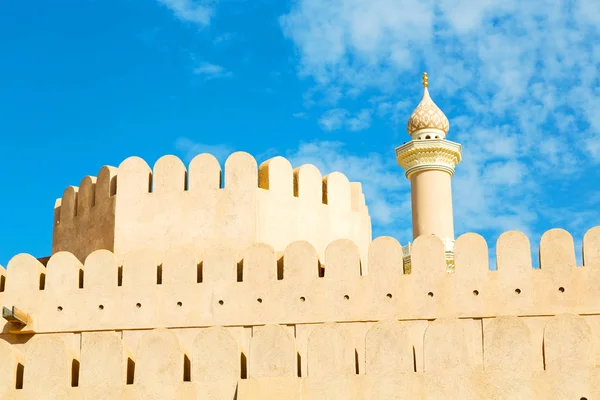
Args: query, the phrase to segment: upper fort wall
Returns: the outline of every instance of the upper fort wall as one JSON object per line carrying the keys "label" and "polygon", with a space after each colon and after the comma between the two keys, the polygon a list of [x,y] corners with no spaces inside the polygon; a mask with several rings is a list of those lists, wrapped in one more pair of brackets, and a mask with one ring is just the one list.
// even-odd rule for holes
{"label": "upper fort wall", "polygon": [[[532,269],[529,239],[515,230],[501,235],[496,245],[497,270],[488,269],[488,246],[481,236],[470,233],[457,238],[455,249],[455,273],[447,273],[443,241],[433,236],[419,237],[412,246],[412,272],[404,275],[401,245],[391,237],[379,237],[368,248],[368,263],[362,263],[358,246],[350,240],[340,239],[328,245],[322,258],[311,244],[305,241],[296,241],[286,247],[281,257],[268,244],[253,244],[244,251],[240,263],[233,253],[216,248],[198,254],[192,245],[173,248],[163,253],[150,250],[138,250],[125,254],[122,261],[108,250],[94,251],[82,264],[72,253],[60,252],[52,255],[46,267],[30,255],[16,255],[8,264],[1,301],[6,306],[14,306],[32,316],[32,323],[22,331],[45,332],[164,328],[192,326],[249,326],[253,325],[369,321],[389,319],[483,318],[501,315],[540,316],[566,312],[584,315],[595,314],[600,310],[600,226],[587,232],[583,241],[584,267],[577,267],[573,239],[569,233],[559,228],[546,232],[540,242],[540,269]],[[20,332],[6,322],[5,331]]]}
{"label": "upper fort wall", "polygon": [[69,186],[56,204],[52,252],[69,251],[82,261],[96,249],[112,250],[118,257],[135,250],[163,252],[173,247],[187,246],[201,253],[215,247],[234,253],[239,257],[245,248],[255,243],[267,243],[277,251],[283,251],[288,244],[298,240],[309,241],[323,257],[327,244],[337,239],[349,239],[356,242],[364,259],[371,236],[371,222],[360,183],[350,182],[343,174],[336,172],[323,176],[313,165],[303,165],[295,169],[283,157],[276,157],[263,163],[258,167],[255,159],[247,153],[239,152],[231,155],[225,163],[223,186],[219,162],[211,154],[200,154],[191,161],[187,170],[182,161],[174,156],[164,156],[157,161],[153,170],[139,157],[131,157],[123,161],[118,168],[103,167],[97,177],[85,177],[79,187]]}

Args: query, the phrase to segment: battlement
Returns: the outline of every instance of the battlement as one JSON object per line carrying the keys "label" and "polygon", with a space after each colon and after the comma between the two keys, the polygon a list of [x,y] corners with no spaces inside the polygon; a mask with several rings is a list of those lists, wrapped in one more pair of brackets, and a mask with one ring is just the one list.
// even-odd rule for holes
{"label": "battlement", "polygon": [[306,241],[293,242],[284,249],[281,258],[268,244],[253,244],[244,251],[240,262],[230,251],[217,248],[207,250],[201,255],[192,247],[173,248],[162,254],[151,250],[137,251],[124,255],[122,263],[108,250],[95,251],[82,263],[72,254],[60,251],[51,257],[46,267],[30,255],[16,255],[8,264],[4,292],[0,293],[0,298],[6,307],[15,307],[31,316],[31,323],[24,328],[16,328],[6,321],[5,332],[55,332],[185,327],[373,321],[389,319],[482,318],[501,315],[546,316],[567,312],[585,315],[598,313],[600,272],[600,226],[587,232],[583,241],[584,267],[576,267],[573,239],[567,231],[556,229],[546,232],[540,242],[540,269],[532,269],[529,239],[520,232],[512,231],[501,235],[496,245],[497,270],[488,269],[488,246],[481,236],[471,233],[460,236],[454,245],[456,273],[447,273],[443,242],[434,236],[417,238],[411,248],[412,273],[405,275],[402,246],[392,237],[379,237],[368,247],[368,263],[362,263],[358,245],[347,239],[336,240],[327,246],[324,258]]}
{"label": "battlement", "polygon": [[136,250],[119,257],[107,250],[96,250],[82,263],[69,252],[56,252],[45,266],[29,254],[16,255],[8,264],[0,301],[6,307],[16,306],[28,316],[25,327],[6,321],[0,343],[0,394],[7,398],[78,398],[235,399],[443,399],[452,393],[460,398],[589,399],[599,397],[600,333],[600,226],[587,231],[583,240],[583,266],[577,266],[573,237],[561,228],[545,232],[539,245],[540,269],[533,269],[529,239],[517,230],[502,234],[495,245],[497,270],[489,270],[488,244],[481,236],[470,232],[459,237],[454,244],[455,272],[447,272],[444,243],[435,236],[418,237],[410,247],[412,271],[405,271],[403,247],[392,237],[379,237],[370,243],[365,263],[356,244],[347,238],[330,242],[321,258],[314,246],[304,240],[290,243],[280,255],[268,244],[256,243],[243,250],[240,262],[234,254],[218,247],[199,253],[190,245],[164,251]]}
{"label": "battlement", "polygon": [[303,240],[310,242],[322,257],[328,243],[337,239],[349,239],[356,242],[364,258],[371,238],[371,222],[360,183],[350,182],[343,174],[336,172],[323,176],[314,165],[303,165],[295,169],[283,157],[275,157],[257,166],[256,160],[250,154],[239,152],[231,155],[225,163],[223,186],[221,166],[211,154],[200,154],[191,161],[187,170],[182,161],[174,156],[164,156],[157,161],[153,170],[139,157],[125,159],[118,167],[103,167],[97,177],[84,177],[79,187],[69,186],[56,204],[52,252],[69,251],[82,261],[96,249],[112,250],[119,257],[132,251],[152,249],[161,253],[173,247],[188,246],[201,253],[213,247],[227,249],[239,255],[247,247],[255,243],[267,243],[277,251],[283,251],[292,241]]}
{"label": "battlement", "polygon": [[412,270],[407,274],[402,245],[391,237],[379,237],[370,243],[365,263],[356,244],[349,239],[336,239],[325,248],[323,258],[306,240],[289,243],[281,254],[268,244],[256,243],[243,250],[240,262],[232,252],[215,247],[198,254],[194,246],[173,247],[162,253],[153,249],[135,250],[118,257],[108,250],[96,250],[81,263],[73,253],[61,252],[54,254],[45,266],[29,254],[16,255],[8,264],[0,301],[5,307],[16,307],[26,315],[26,325],[5,321],[0,346],[0,397],[19,399],[55,398],[60,399],[148,398],[163,399],[443,399],[451,392],[457,398],[590,399],[600,396],[600,312],[600,226],[587,231],[583,240],[583,266],[577,267],[573,237],[561,228],[547,231],[540,240],[540,269],[533,269],[529,239],[517,230],[502,234],[496,244],[496,271],[488,268],[488,245],[482,237],[471,232],[459,237],[454,244],[455,272],[447,272],[444,243],[435,236],[419,236],[410,248]]}

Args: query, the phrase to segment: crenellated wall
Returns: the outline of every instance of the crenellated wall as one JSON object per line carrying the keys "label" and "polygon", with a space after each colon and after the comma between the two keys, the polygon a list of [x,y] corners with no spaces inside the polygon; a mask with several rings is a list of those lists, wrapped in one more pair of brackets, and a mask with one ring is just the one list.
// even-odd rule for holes
{"label": "crenellated wall", "polygon": [[108,399],[235,399],[301,399],[592,399],[600,396],[600,292],[600,226],[587,231],[583,241],[583,267],[576,266],[574,241],[569,233],[558,228],[544,233],[540,243],[540,269],[532,269],[529,239],[517,230],[502,234],[496,245],[497,270],[488,270],[488,246],[481,236],[470,233],[457,238],[455,249],[456,272],[447,274],[442,241],[433,236],[417,238],[412,246],[412,273],[403,274],[401,245],[391,237],[376,238],[368,248],[368,268],[361,264],[359,248],[350,240],[337,240],[327,246],[323,260],[311,244],[301,240],[288,245],[280,258],[270,245],[254,244],[245,250],[241,264],[232,254],[218,249],[200,255],[190,246],[164,252],[136,251],[124,255],[122,264],[110,250],[95,251],[82,263],[67,251],[54,254],[45,266],[28,254],[17,255],[9,262],[0,301],[6,306],[15,306],[29,315],[32,323],[21,329],[6,321],[0,339],[0,399]]}
{"label": "crenellated wall", "polygon": [[231,252],[215,247],[198,254],[193,246],[174,247],[163,253],[151,249],[124,254],[121,261],[108,250],[95,251],[82,263],[72,254],[64,252],[55,253],[45,266],[30,255],[17,255],[8,263],[4,287],[0,299],[5,306],[13,306],[33,316],[33,323],[23,331],[50,332],[212,326],[216,325],[237,326],[334,322],[374,321],[393,318],[405,320],[449,317],[468,318],[486,318],[500,315],[547,316],[566,312],[587,315],[600,313],[600,226],[587,232],[583,241],[584,267],[577,267],[573,239],[567,231],[556,229],[546,232],[540,242],[540,269],[532,269],[530,245],[527,237],[518,231],[505,232],[497,241],[497,270],[488,270],[488,246],[481,236],[470,233],[458,238],[455,245],[456,273],[446,273],[443,243],[436,237],[419,237],[412,246],[412,273],[403,275],[403,259],[401,245],[391,237],[379,237],[368,248],[368,264],[362,262],[359,247],[348,239],[337,240],[328,245],[323,259],[309,242],[299,241],[289,244],[280,256],[269,244],[253,244],[243,252],[241,261]]}
{"label": "crenellated wall", "polygon": [[161,253],[175,247],[188,247],[201,254],[215,247],[234,254],[239,258],[244,249],[256,243],[267,243],[280,253],[292,242],[302,240],[309,241],[323,258],[327,244],[336,239],[350,239],[357,244],[364,261],[371,236],[371,222],[360,183],[351,182],[341,173],[335,172],[323,177],[317,168],[311,165],[304,165],[294,169],[286,159],[278,156],[258,166],[255,159],[247,153],[239,152],[228,157],[224,169],[224,185],[221,185],[221,166],[211,154],[200,154],[191,161],[187,170],[181,160],[174,156],[164,156],[157,161],[153,170],[141,158],[131,157],[122,162],[118,168],[103,167],[97,177],[85,177],[78,188],[70,185],[56,204],[52,254],[62,251],[69,251],[82,261],[96,249],[112,250],[120,261],[127,252],[151,250]]}

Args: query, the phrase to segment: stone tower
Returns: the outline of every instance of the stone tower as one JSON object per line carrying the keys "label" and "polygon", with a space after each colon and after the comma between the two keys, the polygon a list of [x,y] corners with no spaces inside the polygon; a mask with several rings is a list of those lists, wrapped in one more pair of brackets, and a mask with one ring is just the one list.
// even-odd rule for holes
{"label": "stone tower", "polygon": [[[410,180],[411,188],[413,239],[423,235],[435,235],[442,239],[444,243],[449,269],[452,269],[454,235],[451,180],[456,166],[461,160],[461,145],[457,143],[446,140],[446,136],[449,130],[449,120],[430,97],[428,89],[428,75],[424,72],[423,77],[424,92],[420,103],[413,112],[409,119],[407,128],[412,140],[396,149],[396,157],[399,164],[405,171],[406,177]],[[405,253],[410,254],[410,246]]]}

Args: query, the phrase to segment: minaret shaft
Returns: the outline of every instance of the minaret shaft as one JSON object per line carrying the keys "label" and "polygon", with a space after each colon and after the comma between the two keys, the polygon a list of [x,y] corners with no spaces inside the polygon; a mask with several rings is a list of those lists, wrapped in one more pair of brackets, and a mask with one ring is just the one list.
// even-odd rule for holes
{"label": "minaret shaft", "polygon": [[448,172],[440,170],[431,169],[419,171],[414,173],[410,176],[412,208],[413,234],[413,238],[423,235],[429,235],[433,234],[444,239],[454,240],[454,231],[452,201],[451,176]]}

